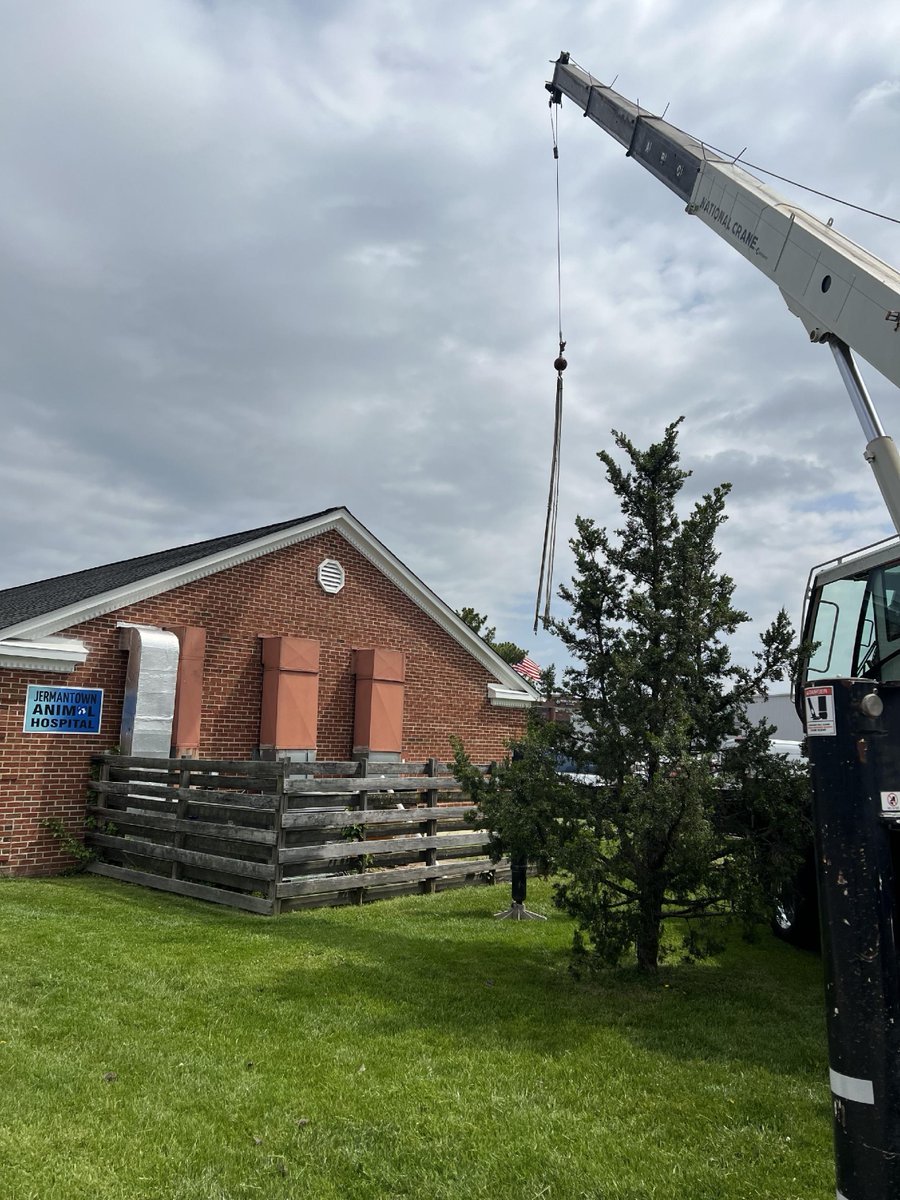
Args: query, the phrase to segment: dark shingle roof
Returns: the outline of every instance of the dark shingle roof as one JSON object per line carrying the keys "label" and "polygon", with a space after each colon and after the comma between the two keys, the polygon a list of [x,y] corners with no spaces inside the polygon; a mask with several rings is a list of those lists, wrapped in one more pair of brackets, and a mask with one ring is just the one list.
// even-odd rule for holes
{"label": "dark shingle roof", "polygon": [[339,508],[331,508],[308,516],[96,567],[0,591],[0,630],[66,607],[138,581],[317,519],[333,512],[346,511]]}

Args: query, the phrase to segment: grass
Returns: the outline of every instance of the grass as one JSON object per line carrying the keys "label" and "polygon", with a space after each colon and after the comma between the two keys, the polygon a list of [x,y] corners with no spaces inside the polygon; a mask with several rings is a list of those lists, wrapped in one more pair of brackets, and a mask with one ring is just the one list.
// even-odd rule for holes
{"label": "grass", "polygon": [[508,902],[508,889],[470,889],[355,908],[312,911],[266,920],[88,877],[0,882],[0,1191],[1,1200],[282,1200],[450,1200],[758,1200],[814,1200],[834,1195],[820,962],[766,937],[755,947],[736,941],[716,961],[667,969],[650,985],[624,969],[596,982],[575,982],[567,971],[570,922],[551,908],[547,888],[530,883],[528,904],[550,914],[548,922],[493,922],[490,915]]}

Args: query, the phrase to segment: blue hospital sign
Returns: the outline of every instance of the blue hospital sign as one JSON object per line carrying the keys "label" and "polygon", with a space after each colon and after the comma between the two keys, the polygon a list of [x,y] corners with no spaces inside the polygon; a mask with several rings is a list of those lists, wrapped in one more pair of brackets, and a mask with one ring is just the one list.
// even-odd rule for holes
{"label": "blue hospital sign", "polygon": [[99,733],[102,710],[103,689],[82,689],[66,687],[57,688],[40,685],[28,685],[23,732],[28,733],[91,734]]}

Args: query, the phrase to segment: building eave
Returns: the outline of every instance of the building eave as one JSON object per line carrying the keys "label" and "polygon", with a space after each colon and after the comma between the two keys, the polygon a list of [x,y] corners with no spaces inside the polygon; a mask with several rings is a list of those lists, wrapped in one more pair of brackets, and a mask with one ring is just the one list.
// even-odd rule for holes
{"label": "building eave", "polygon": [[495,684],[489,684],[487,689],[489,702],[492,707],[515,708],[530,708],[541,701],[540,695],[526,696],[521,690],[508,688]]}
{"label": "building eave", "polygon": [[49,638],[41,640],[6,638],[0,641],[0,668],[45,672],[67,673],[86,662],[89,649],[79,639]]}

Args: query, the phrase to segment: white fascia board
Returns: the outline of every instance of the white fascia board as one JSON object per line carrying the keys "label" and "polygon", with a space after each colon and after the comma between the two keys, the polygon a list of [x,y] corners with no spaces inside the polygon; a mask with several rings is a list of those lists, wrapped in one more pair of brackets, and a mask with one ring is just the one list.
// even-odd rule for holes
{"label": "white fascia board", "polygon": [[528,696],[520,689],[511,689],[495,684],[489,684],[487,689],[489,702],[494,707],[519,708],[529,708],[540,701],[540,697],[536,694]]}
{"label": "white fascia board", "polygon": [[469,626],[344,508],[312,520],[146,578],[1,630],[0,637],[28,636],[42,637],[153,597],[213,574],[333,530],[337,532],[474,658],[525,707],[540,702],[540,694],[476,634]]}
{"label": "white fascia board", "polygon": [[75,639],[49,638],[44,640],[8,639],[0,640],[0,668],[68,673],[85,662],[88,656],[88,649],[82,642]]}

